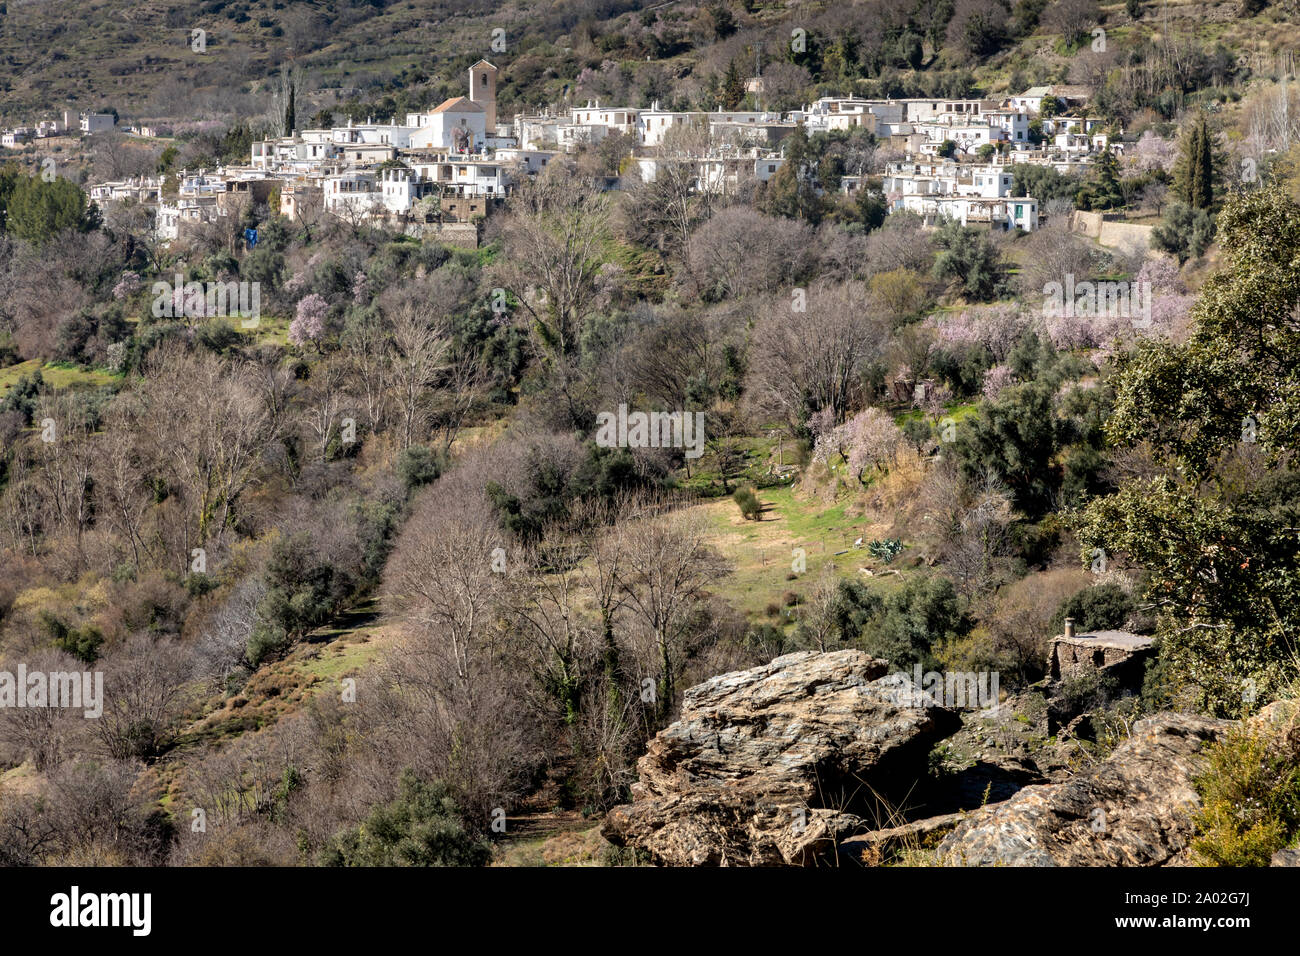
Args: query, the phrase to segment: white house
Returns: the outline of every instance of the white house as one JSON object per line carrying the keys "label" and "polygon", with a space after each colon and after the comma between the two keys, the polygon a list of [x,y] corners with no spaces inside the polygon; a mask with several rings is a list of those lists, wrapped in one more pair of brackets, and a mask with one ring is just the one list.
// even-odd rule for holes
{"label": "white house", "polygon": [[440,187],[444,195],[498,197],[505,195],[513,183],[513,178],[508,164],[501,161],[462,157],[454,153],[430,159],[409,159],[408,163],[422,184],[435,184]]}
{"label": "white house", "polygon": [[332,140],[332,130],[308,130],[295,137],[281,137],[251,143],[251,165],[260,170],[286,170],[304,172],[318,168],[323,164],[341,159],[344,146]]}
{"label": "white house", "polygon": [[639,120],[640,110],[623,107],[601,107],[598,102],[593,105],[590,101],[585,107],[573,107],[570,114],[570,121],[572,125],[604,127],[609,131],[614,131],[628,136],[639,137],[640,124]]}
{"label": "white house", "polygon": [[562,123],[556,127],[557,144],[561,150],[572,151],[582,146],[594,145],[600,143],[614,130],[610,126],[591,124]]}
{"label": "white house", "polygon": [[937,154],[939,148],[946,141],[952,141],[962,153],[973,154],[983,145],[996,143],[1004,140],[1004,130],[999,126],[994,126],[985,121],[973,119],[968,121],[958,122],[928,121],[914,124],[914,130],[925,137],[926,145],[922,147],[922,152],[929,154]]}
{"label": "white house", "polygon": [[501,148],[495,151],[494,158],[505,166],[518,165],[520,171],[529,175],[534,175],[542,170],[557,153],[553,150],[543,150],[519,148]]}
{"label": "white house", "polygon": [[113,201],[133,201],[147,205],[157,204],[161,200],[162,177],[141,176],[119,181],[114,181],[91,185],[89,192],[90,198],[97,203]]}
{"label": "white house", "polygon": [[1037,201],[1029,197],[990,198],[950,195],[909,195],[904,197],[902,208],[922,216],[928,225],[936,225],[944,218],[956,220],[965,225],[984,225],[1005,230],[1016,228],[1029,232],[1037,229],[1038,217]]}
{"label": "white house", "polygon": [[733,191],[746,179],[751,177],[764,182],[772,178],[786,161],[779,153],[757,149],[741,150],[722,148],[713,150],[705,155],[674,155],[668,156],[656,154],[639,155],[634,158],[643,182],[653,182],[664,169],[671,166],[685,169],[691,191],[726,194]]}
{"label": "white house", "polygon": [[985,111],[981,117],[991,125],[999,127],[1004,133],[1004,139],[1015,144],[1028,142],[1029,118],[1026,111],[1017,109],[995,109]]}
{"label": "white house", "polygon": [[378,185],[376,171],[349,170],[325,176],[323,180],[323,200],[325,209],[332,214],[345,218],[370,216],[384,211],[383,195]]}
{"label": "white house", "polygon": [[558,145],[558,127],[565,121],[557,117],[548,114],[530,115],[520,114],[515,117],[514,124],[515,138],[520,148],[527,150],[538,150],[555,149]]}
{"label": "white house", "polygon": [[116,126],[116,119],[112,114],[82,113],[80,117],[80,128],[82,133],[89,134],[110,130]]}
{"label": "white house", "polygon": [[1036,115],[1041,112],[1043,100],[1054,98],[1069,107],[1086,104],[1091,98],[1091,92],[1087,87],[1077,86],[1055,85],[1057,86],[1035,86],[1018,95],[1009,98],[1008,103],[1013,109],[1024,109]]}
{"label": "white house", "polygon": [[377,183],[379,189],[381,202],[385,211],[392,213],[401,213],[408,212],[419,197],[419,186],[417,180],[417,174],[413,169],[394,167],[379,169]]}
{"label": "white house", "polygon": [[662,144],[665,136],[672,127],[696,122],[705,124],[708,113],[700,112],[679,112],[660,110],[657,103],[648,110],[644,110],[639,114],[640,132],[640,142],[646,146],[657,146]]}

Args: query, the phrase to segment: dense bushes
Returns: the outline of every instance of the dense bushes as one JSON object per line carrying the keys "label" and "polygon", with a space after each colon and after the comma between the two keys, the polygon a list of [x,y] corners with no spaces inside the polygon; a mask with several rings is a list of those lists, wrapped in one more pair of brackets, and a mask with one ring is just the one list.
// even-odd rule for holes
{"label": "dense bushes", "polygon": [[733,495],[733,499],[736,503],[743,518],[747,520],[756,520],[761,517],[762,505],[756,493],[751,487],[737,488]]}
{"label": "dense bushes", "polygon": [[300,533],[276,541],[265,571],[266,593],[258,609],[258,618],[248,642],[248,660],[253,666],[281,654],[313,629],[326,621],[350,594],[352,586],[347,574],[320,557],[310,534]]}
{"label": "dense bushes", "polygon": [[1272,726],[1241,727],[1207,749],[1208,769],[1195,782],[1204,806],[1196,816],[1196,835],[1191,847],[1199,863],[1212,866],[1268,866],[1274,851],[1295,845],[1300,836],[1300,765],[1295,761],[1300,738],[1295,725],[1294,704],[1288,714],[1285,710],[1280,723]]}
{"label": "dense bushes", "polygon": [[444,785],[422,781],[408,769],[400,776],[398,796],[391,803],[375,806],[364,822],[357,827],[340,833],[319,853],[318,862],[326,866],[482,866],[491,858],[490,845],[482,836],[465,827],[455,804]]}
{"label": "dense bushes", "polygon": [[1063,621],[1072,617],[1077,634],[1098,630],[1119,629],[1124,627],[1135,610],[1135,601],[1125,590],[1116,584],[1107,583],[1084,589],[1066,600],[1055,613],[1051,623],[1057,634],[1063,629]]}

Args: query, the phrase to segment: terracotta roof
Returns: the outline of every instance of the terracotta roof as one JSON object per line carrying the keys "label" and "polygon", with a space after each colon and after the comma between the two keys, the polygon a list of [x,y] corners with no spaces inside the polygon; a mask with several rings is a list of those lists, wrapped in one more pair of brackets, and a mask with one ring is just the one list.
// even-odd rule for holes
{"label": "terracotta roof", "polygon": [[432,113],[455,112],[485,112],[481,106],[465,97],[461,96],[448,99],[431,111]]}

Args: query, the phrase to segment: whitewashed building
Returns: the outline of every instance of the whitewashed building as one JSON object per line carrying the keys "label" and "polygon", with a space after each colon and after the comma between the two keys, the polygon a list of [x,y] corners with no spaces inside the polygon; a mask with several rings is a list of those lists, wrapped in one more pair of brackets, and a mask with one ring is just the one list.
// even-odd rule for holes
{"label": "whitewashed building", "polygon": [[446,149],[464,152],[478,152],[484,147],[486,136],[486,115],[483,107],[465,97],[455,97],[447,100],[429,112],[420,114],[410,114],[407,118],[408,123],[414,120],[414,128],[410,135],[408,146],[413,149]]}

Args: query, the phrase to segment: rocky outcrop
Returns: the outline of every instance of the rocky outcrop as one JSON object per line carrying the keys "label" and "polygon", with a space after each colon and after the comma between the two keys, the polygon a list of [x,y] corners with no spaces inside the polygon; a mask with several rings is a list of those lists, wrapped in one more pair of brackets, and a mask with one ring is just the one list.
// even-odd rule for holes
{"label": "rocky outcrop", "polygon": [[657,863],[669,865],[811,865],[832,857],[842,837],[872,829],[876,797],[897,786],[906,791],[925,771],[925,760],[933,743],[956,728],[952,713],[932,705],[906,675],[890,674],[888,664],[853,649],[828,653],[802,652],[783,656],[759,668],[719,675],[685,692],[680,719],[656,736],[638,765],[640,780],[633,787],[633,802],[610,812],[602,832],[614,844],[641,848]]}
{"label": "rocky outcrop", "polygon": [[971,813],[938,847],[939,862],[949,865],[1079,866],[1156,866],[1183,862],[1193,833],[1192,814],[1201,805],[1192,781],[1203,765],[1202,751],[1206,744],[1218,740],[1234,722],[1162,713],[1134,724],[1132,736],[1097,766],[1062,783],[1026,787],[1006,801]]}

